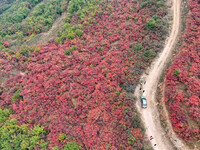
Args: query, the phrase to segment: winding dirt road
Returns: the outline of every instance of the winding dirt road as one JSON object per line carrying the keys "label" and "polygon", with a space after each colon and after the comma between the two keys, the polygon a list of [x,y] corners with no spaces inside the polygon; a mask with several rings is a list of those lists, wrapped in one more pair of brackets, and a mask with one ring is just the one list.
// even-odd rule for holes
{"label": "winding dirt road", "polygon": [[[162,51],[151,65],[149,69],[142,75],[141,80],[142,81],[146,80],[146,84],[143,84],[143,89],[146,91],[143,93],[139,90],[141,86],[139,85],[137,86],[134,94],[137,98],[138,99],[137,104],[136,103],[137,108],[141,114],[141,118],[144,123],[146,130],[146,135],[149,139],[152,135],[154,139],[149,141],[152,143],[152,147],[156,150],[174,150],[172,149],[186,150],[188,149],[181,140],[179,140],[177,136],[173,132],[172,128],[170,128],[171,132],[170,137],[171,141],[170,139],[166,137],[166,133],[165,132],[161,126],[161,121],[160,123],[158,108],[157,110],[155,95],[157,90],[158,82],[159,81],[164,68],[176,43],[177,43],[178,35],[180,29],[180,25],[181,21],[180,22],[181,15],[180,11],[181,5],[181,0],[172,0],[173,6],[172,4],[173,18],[172,27],[170,35],[166,40],[166,42],[163,51]],[[142,95],[146,96],[147,100],[147,108],[142,110],[141,106],[140,99],[139,101],[141,95]]]}

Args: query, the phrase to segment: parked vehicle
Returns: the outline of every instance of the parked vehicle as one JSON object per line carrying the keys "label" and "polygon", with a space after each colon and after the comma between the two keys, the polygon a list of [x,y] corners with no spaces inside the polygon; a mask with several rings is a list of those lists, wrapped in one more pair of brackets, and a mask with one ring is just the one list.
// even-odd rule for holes
{"label": "parked vehicle", "polygon": [[142,96],[141,97],[141,104],[142,108],[147,108],[147,102],[146,97]]}

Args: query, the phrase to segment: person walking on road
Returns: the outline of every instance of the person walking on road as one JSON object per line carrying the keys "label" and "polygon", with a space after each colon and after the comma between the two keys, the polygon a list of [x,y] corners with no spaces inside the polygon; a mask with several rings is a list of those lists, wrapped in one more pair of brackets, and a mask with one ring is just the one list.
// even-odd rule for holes
{"label": "person walking on road", "polygon": [[150,137],[150,140],[154,139],[151,135]]}

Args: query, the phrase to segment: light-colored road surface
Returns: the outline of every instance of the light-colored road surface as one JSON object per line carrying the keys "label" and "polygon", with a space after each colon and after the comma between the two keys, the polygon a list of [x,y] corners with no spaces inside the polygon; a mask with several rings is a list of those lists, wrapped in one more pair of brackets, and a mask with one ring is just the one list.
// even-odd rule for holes
{"label": "light-colored road surface", "polygon": [[[151,135],[155,139],[151,140],[150,140],[152,147],[156,150],[172,150],[174,149],[187,150],[187,149],[181,140],[179,140],[177,136],[173,132],[172,128],[170,129],[171,134],[172,144],[169,140],[165,135],[166,134],[161,126],[158,109],[157,109],[155,96],[159,79],[164,68],[177,41],[178,35],[180,28],[180,23],[181,15],[180,11],[181,4],[181,0],[172,0],[173,19],[171,32],[169,36],[166,40],[166,42],[163,50],[158,56],[147,71],[146,70],[147,74],[143,74],[141,78],[141,80],[145,79],[146,83],[147,84],[143,84],[143,89],[146,91],[143,93],[139,90],[140,86],[140,85],[137,86],[134,94],[138,98],[137,105],[136,103],[137,108],[141,114],[141,118],[144,123],[146,130],[146,135],[149,139]],[[146,96],[147,100],[147,108],[142,110],[141,106],[140,99],[139,101],[141,95],[142,95]],[[153,145],[156,144],[156,146]]]}

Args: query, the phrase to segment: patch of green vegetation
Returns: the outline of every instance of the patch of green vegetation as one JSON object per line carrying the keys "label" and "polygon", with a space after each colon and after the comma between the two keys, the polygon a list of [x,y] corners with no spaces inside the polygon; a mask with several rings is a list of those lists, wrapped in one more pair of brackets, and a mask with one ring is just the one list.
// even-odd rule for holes
{"label": "patch of green vegetation", "polygon": [[58,138],[58,140],[62,140],[66,139],[66,134],[60,134]]}
{"label": "patch of green vegetation", "polygon": [[116,92],[117,96],[119,96],[121,92],[119,91]]}
{"label": "patch of green vegetation", "polygon": [[177,76],[178,74],[179,76],[180,71],[179,67],[177,70],[176,68],[172,74]]}
{"label": "patch of green vegetation", "polygon": [[83,35],[83,31],[79,29],[76,29],[75,32],[78,37],[81,37]]}
{"label": "patch of green vegetation", "polygon": [[67,9],[68,14],[67,15],[65,19],[66,22],[62,28],[62,34],[58,34],[59,39],[63,34],[66,35],[67,35],[67,37],[65,36],[62,38],[58,40],[57,38],[56,42],[59,43],[63,43],[65,39],[65,37],[72,40],[77,37],[80,37],[85,33],[81,30],[83,26],[82,24],[74,25],[74,26],[70,24],[71,20],[71,18],[75,16],[76,18],[82,21],[84,21],[86,15],[88,14],[88,22],[94,22],[94,17],[99,6],[97,4],[101,3],[100,2],[100,0],[87,0],[89,1],[81,0],[71,0]]}
{"label": "patch of green vegetation", "polygon": [[154,19],[150,19],[147,23],[147,27],[150,29],[154,29],[156,25],[156,21]]}
{"label": "patch of green vegetation", "polygon": [[0,126],[2,126],[4,122],[8,119],[9,115],[13,113],[7,109],[2,110],[0,107]]}
{"label": "patch of green vegetation", "polygon": [[14,102],[18,99],[21,98],[23,98],[20,94],[22,90],[20,89],[18,89],[14,94],[12,97],[11,101]]}
{"label": "patch of green vegetation", "polygon": [[135,48],[137,50],[141,50],[143,47],[142,43],[140,43],[136,45]]}
{"label": "patch of green vegetation", "polygon": [[[70,142],[66,144],[62,150],[80,150],[81,149],[81,145],[80,147],[76,142]],[[57,146],[55,147],[53,147],[52,150],[60,150]]]}
{"label": "patch of green vegetation", "polygon": [[156,26],[160,26],[158,25],[162,22],[161,21],[160,17],[159,17],[155,15],[152,17],[153,18],[149,20],[146,25],[149,29],[154,29]]}
{"label": "patch of green vegetation", "polygon": [[58,38],[55,38],[54,42],[56,43],[60,43],[61,42],[61,38],[57,37]]}
{"label": "patch of green vegetation", "polygon": [[36,46],[29,46],[25,45],[27,46],[22,46],[20,52],[19,50],[20,54],[21,54],[27,57],[28,57],[30,52],[35,52],[33,51],[38,52],[40,51],[40,48]]}
{"label": "patch of green vegetation", "polygon": [[40,149],[44,150],[46,149],[48,145],[41,137],[43,134],[44,136],[48,133],[44,130],[44,127],[40,127],[39,125],[32,127],[34,128],[29,129],[27,124],[19,125],[17,125],[17,120],[15,119],[9,119],[9,115],[13,113],[7,109],[2,110],[0,107],[0,149],[2,150],[6,150],[21,149],[19,150],[34,149],[37,145]]}
{"label": "patch of green vegetation", "polygon": [[57,146],[55,147],[53,147],[52,150],[60,150]]}
{"label": "patch of green vegetation", "polygon": [[70,49],[66,50],[65,51],[65,55],[70,55],[71,54],[73,50],[77,50],[77,47],[76,46],[72,46]]}
{"label": "patch of green vegetation", "polygon": [[68,39],[69,39],[73,40],[75,37],[75,33],[73,31],[69,31],[68,34]]}
{"label": "patch of green vegetation", "polygon": [[163,0],[145,0],[145,1],[141,3],[140,8],[141,9],[145,7],[148,7],[148,5],[155,5],[157,8],[164,7],[165,4]]}
{"label": "patch of green vegetation", "polygon": [[72,52],[72,50],[65,50],[65,55],[70,55]]}
{"label": "patch of green vegetation", "polygon": [[11,47],[12,46],[17,44],[19,46],[24,42],[29,39],[33,38],[36,34],[46,31],[48,31],[57,17],[61,15],[67,8],[66,6],[67,6],[68,1],[64,0],[47,0],[43,3],[42,0],[16,0],[18,1],[9,2],[9,7],[6,6],[6,3],[1,6],[0,7],[6,7],[8,8],[4,11],[0,10],[0,30],[1,30],[0,34],[2,38],[2,40],[0,37],[0,42],[5,41],[9,41]]}
{"label": "patch of green vegetation", "polygon": [[145,7],[154,3],[156,1],[154,0],[147,0],[145,1],[141,4],[140,9],[144,8]]}
{"label": "patch of green vegetation", "polygon": [[158,1],[156,5],[157,8],[164,7],[165,6],[165,2],[163,1]]}
{"label": "patch of green vegetation", "polygon": [[77,50],[77,47],[76,46],[72,46],[71,49],[72,50]]}
{"label": "patch of green vegetation", "polygon": [[98,50],[99,51],[103,51],[103,47],[99,47]]}
{"label": "patch of green vegetation", "polygon": [[146,51],[145,51],[143,55],[146,57],[150,57],[151,58],[155,57],[155,52],[152,50],[148,50]]}
{"label": "patch of green vegetation", "polygon": [[76,142],[69,142],[71,143],[67,143],[64,147],[63,150],[80,150],[81,149],[81,145],[80,147]]}

